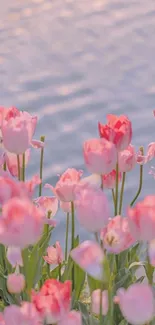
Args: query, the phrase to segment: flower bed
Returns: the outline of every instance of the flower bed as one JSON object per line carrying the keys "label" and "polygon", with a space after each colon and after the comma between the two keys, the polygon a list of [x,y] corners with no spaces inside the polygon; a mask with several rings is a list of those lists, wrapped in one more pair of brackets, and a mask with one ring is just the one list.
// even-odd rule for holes
{"label": "flower bed", "polygon": [[[83,157],[90,176],[84,177],[83,172],[74,168],[68,168],[59,178],[55,186],[48,184],[43,185],[43,163],[46,144],[44,135],[38,140],[33,139],[37,123],[37,117],[21,111],[14,107],[8,108],[0,107],[0,116],[1,145],[0,152],[0,207],[1,211],[0,228],[0,325],[43,325],[47,324],[56,325],[120,325],[131,324],[136,325],[155,324],[154,301],[153,288],[154,284],[155,250],[155,195],[146,196],[143,200],[136,202],[141,192],[143,181],[143,165],[155,157],[155,143],[149,144],[145,155],[142,146],[137,152],[131,143],[132,137],[132,128],[131,121],[125,116],[107,115],[107,124],[103,125],[99,122],[99,137],[95,139],[89,139],[83,145]],[[126,215],[122,215],[123,201],[125,188],[126,174],[132,171],[139,164],[139,175],[138,184],[135,195],[126,209]],[[59,208],[66,214],[66,234],[64,240],[64,252],[57,240],[54,246],[50,246],[50,240],[53,230],[57,224],[55,216]],[[31,150],[40,150],[40,169],[38,166],[38,174],[33,176],[30,181],[26,176],[26,170],[30,157]],[[86,230],[94,235],[94,240],[87,240],[81,243],[75,228],[75,217]],[[145,244],[146,250],[146,256],[142,261],[140,252]],[[140,267],[144,269],[143,275],[136,276],[136,270]],[[68,243],[68,233],[71,224],[71,243]],[[43,196],[44,187],[49,190],[49,196]],[[111,203],[107,198],[106,191],[111,191]],[[34,198],[34,191],[38,188],[38,197]],[[113,206],[113,215],[110,214],[110,206]],[[154,169],[150,172],[154,175]]]}

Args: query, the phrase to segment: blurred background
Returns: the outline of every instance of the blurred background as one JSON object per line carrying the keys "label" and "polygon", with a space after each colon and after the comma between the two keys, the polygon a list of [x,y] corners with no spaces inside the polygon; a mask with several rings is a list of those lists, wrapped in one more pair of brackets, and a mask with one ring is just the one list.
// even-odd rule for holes
{"label": "blurred background", "polygon": [[[155,119],[151,111],[155,108],[155,0],[41,0],[0,0],[0,106],[16,106],[20,109],[27,110],[33,114],[38,114],[39,122],[35,138],[41,135],[46,135],[46,143],[44,177],[44,183],[48,182],[54,185],[57,180],[57,175],[69,167],[82,168],[87,176],[82,155],[82,142],[88,138],[98,136],[97,125],[98,121],[105,122],[107,113],[120,114],[127,114],[133,123],[133,143],[137,148],[143,144],[146,150],[148,143],[155,141]],[[126,185],[126,205],[130,202],[138,186],[138,165],[135,170],[128,175]],[[155,182],[152,176],[148,174],[151,165],[145,167],[144,184],[142,195],[154,193]],[[29,166],[28,173],[29,179],[39,169],[39,152],[35,152]],[[58,232],[63,234],[65,223],[65,216],[60,212],[57,219],[62,221],[54,232],[53,240],[58,239]],[[82,238],[87,236],[84,230],[80,230]],[[108,197],[111,201],[111,192]]]}

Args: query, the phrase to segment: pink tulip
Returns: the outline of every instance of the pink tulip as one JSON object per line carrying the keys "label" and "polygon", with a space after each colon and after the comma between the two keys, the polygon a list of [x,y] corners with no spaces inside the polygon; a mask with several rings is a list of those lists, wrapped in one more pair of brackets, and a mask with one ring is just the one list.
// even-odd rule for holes
{"label": "pink tulip", "polygon": [[122,172],[128,172],[130,171],[135,167],[136,163],[136,154],[134,146],[133,146],[130,144],[126,149],[120,152],[118,157],[119,171]]}
{"label": "pink tulip", "polygon": [[140,202],[139,202],[132,208],[128,208],[128,213],[127,211],[129,224],[132,236],[136,239],[134,240],[150,241],[155,238],[155,196],[151,195],[153,196],[146,196],[144,200]]}
{"label": "pink tulip", "polygon": [[155,142],[153,142],[148,145],[148,146],[146,155],[142,155],[141,151],[138,152],[137,159],[137,163],[138,163],[142,165],[147,163],[152,160],[155,156]]}
{"label": "pink tulip", "polygon": [[13,293],[19,293],[24,290],[25,284],[25,278],[23,274],[19,274],[13,273],[14,274],[9,274],[7,278],[7,286],[8,292]]}
{"label": "pink tulip", "polygon": [[71,281],[66,281],[62,283],[57,280],[53,279],[48,279],[50,280],[46,280],[39,292],[40,293],[33,293],[32,300],[34,305],[42,317],[46,320],[46,324],[54,324],[56,323],[65,317],[68,313],[70,309],[71,297]]}
{"label": "pink tulip", "polygon": [[47,249],[47,256],[45,256],[43,257],[45,261],[49,264],[54,264],[58,265],[62,263],[63,261],[63,252],[59,242],[57,241],[54,248],[54,246],[49,246]]}
{"label": "pink tulip", "polygon": [[11,305],[5,308],[3,315],[4,323],[4,325],[42,325],[42,323],[38,313],[35,308],[33,304],[28,302],[24,302],[21,307],[15,305]]}
{"label": "pink tulip", "polygon": [[76,214],[77,218],[81,225],[89,231],[92,232],[97,232],[107,225],[109,217],[109,207],[107,198],[103,191],[100,189],[95,188],[91,186],[85,185],[81,186],[77,186],[75,193],[76,193],[76,199],[75,204]]}
{"label": "pink tulip", "polygon": [[1,127],[2,133],[3,143],[6,150],[12,153],[19,154],[21,154],[25,152],[31,144],[32,138],[35,131],[37,121],[37,117],[32,117],[29,113],[25,112],[20,112],[20,114],[16,116],[14,116],[8,119],[4,119]]}
{"label": "pink tulip", "polygon": [[99,132],[101,138],[104,138],[111,142],[113,142],[116,146],[118,151],[121,151],[127,148],[131,141],[132,135],[132,126],[130,120],[127,118],[128,117],[123,115],[119,117],[116,116],[111,114],[109,114],[107,115],[107,119],[108,123],[106,125],[102,125],[101,123],[98,124]]}
{"label": "pink tulip", "polygon": [[122,288],[117,291],[118,301],[120,308],[121,311],[124,317],[127,321],[133,325],[142,325],[147,324],[151,321],[154,316],[154,299],[152,290],[151,286],[150,286],[146,284],[142,284],[136,283],[138,284],[133,284],[126,290]]}
{"label": "pink tulip", "polygon": [[[9,171],[12,176],[16,176],[17,178],[18,174],[18,170],[17,155],[13,153],[7,152],[6,153],[6,161],[7,167]],[[25,153],[25,167],[26,167],[29,161],[30,157],[30,149],[27,149]],[[21,169],[22,167],[23,157],[22,153],[20,156],[19,154],[19,158]]]}
{"label": "pink tulip", "polygon": [[83,146],[83,151],[85,163],[89,171],[93,173],[100,174],[105,174],[110,173],[115,166],[116,166],[117,154],[116,148],[114,144],[110,142],[105,139],[91,139],[87,141],[86,141]]}
{"label": "pink tulip", "polygon": [[82,317],[80,312],[72,310],[73,311],[71,311],[63,318],[58,322],[58,325],[82,325]]}
{"label": "pink tulip", "polygon": [[112,219],[109,222],[107,226],[101,233],[101,238],[103,241],[103,245],[106,250],[111,253],[118,254],[123,251],[129,248],[135,242],[131,235],[129,228],[128,221],[128,219],[126,218],[122,218],[121,216],[117,216]]}
{"label": "pink tulip", "polygon": [[[115,188],[116,182],[116,170],[112,170],[109,174],[106,174],[102,176],[103,186],[104,188],[113,189]],[[119,171],[119,176],[118,180],[120,183],[122,176],[122,175]]]}
{"label": "pink tulip", "polygon": [[36,205],[44,210],[47,215],[50,210],[52,217],[56,215],[58,208],[58,199],[55,197],[42,196],[37,198],[34,201],[34,202]]}
{"label": "pink tulip", "polygon": [[66,213],[70,213],[71,211],[71,202],[68,202],[60,201],[60,208]]}
{"label": "pink tulip", "polygon": [[33,203],[27,199],[13,198],[3,205],[2,214],[0,221],[0,243],[1,243],[7,246],[13,246],[21,248],[24,248],[35,243],[40,237],[43,230],[44,221],[43,217],[43,213],[39,208],[35,207]]}
{"label": "pink tulip", "polygon": [[46,184],[45,186],[46,188],[50,188],[59,200],[67,202],[74,201],[75,197],[74,191],[76,186],[79,182],[82,174],[82,171],[77,171],[77,170],[73,168],[69,168],[61,175],[59,180],[56,185],[55,188],[49,184]]}
{"label": "pink tulip", "polygon": [[99,280],[102,279],[103,273],[103,268],[102,266],[104,258],[104,254],[103,251],[100,246],[96,242],[90,241],[86,240],[88,241],[85,241],[77,247],[72,250],[70,254],[75,263],[79,265],[82,269],[94,278]]}
{"label": "pink tulip", "polygon": [[[91,302],[91,308],[92,312],[99,315],[100,313],[100,304],[101,294],[101,290],[99,289],[92,291]],[[105,289],[102,293],[102,315],[106,315],[108,312],[109,305],[108,298],[108,291],[106,290]]]}

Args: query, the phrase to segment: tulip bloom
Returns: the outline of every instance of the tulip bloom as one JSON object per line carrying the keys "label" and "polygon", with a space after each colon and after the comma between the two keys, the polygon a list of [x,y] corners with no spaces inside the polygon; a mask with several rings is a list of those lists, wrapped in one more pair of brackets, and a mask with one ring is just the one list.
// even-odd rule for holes
{"label": "tulip bloom", "polygon": [[24,290],[25,284],[25,278],[23,274],[19,274],[13,273],[14,274],[9,274],[7,278],[7,286],[8,292],[13,293],[19,293]]}
{"label": "tulip bloom", "polygon": [[[116,170],[112,170],[109,174],[106,174],[102,176],[103,187],[106,188],[110,189],[114,189],[116,185]],[[118,181],[120,182],[122,177],[122,175],[119,171]]]}
{"label": "tulip bloom", "polygon": [[95,242],[86,240],[88,241],[85,241],[77,247],[72,250],[70,254],[72,258],[75,262],[77,264],[86,272],[94,278],[97,279],[101,280],[103,277],[103,265],[104,255],[103,251],[100,246],[100,245]]}
{"label": "tulip bloom", "polygon": [[81,225],[89,231],[92,232],[97,232],[107,225],[109,217],[109,207],[107,198],[104,192],[100,189],[95,188],[86,184],[86,185],[81,186],[77,186],[75,193],[76,193],[76,199],[75,203],[76,215],[78,220]]}
{"label": "tulip bloom", "polygon": [[79,182],[82,175],[82,171],[77,171],[77,170],[73,168],[69,168],[61,175],[59,180],[56,185],[55,188],[49,184],[46,184],[45,186],[46,188],[50,188],[59,200],[62,201],[67,202],[74,201],[75,197],[74,191],[76,186]]}
{"label": "tulip bloom", "polygon": [[117,151],[115,145],[111,142],[110,142],[105,139],[91,139],[84,142],[83,149],[83,153],[86,166],[90,172],[98,174],[106,174],[112,171],[112,169],[116,166],[117,156]]}
{"label": "tulip bloom", "polygon": [[128,172],[130,171],[135,167],[136,163],[136,154],[134,146],[133,146],[130,144],[126,149],[120,152],[118,157],[119,171],[122,172]]}
{"label": "tulip bloom", "polygon": [[105,174],[110,173],[115,166],[116,166],[117,156],[117,151],[115,145],[111,142],[108,141],[104,139],[92,139],[85,141],[83,147],[83,152],[85,163],[88,169],[91,173],[101,174]]}
{"label": "tulip bloom", "polygon": [[[100,304],[101,290],[99,289],[92,291],[91,302],[91,308],[92,312],[99,315],[100,313]],[[108,291],[106,290],[105,289],[102,293],[102,315],[106,315],[108,311],[109,306],[108,297]]]}
{"label": "tulip bloom", "polygon": [[120,309],[124,317],[127,321],[133,325],[142,325],[147,324],[151,321],[154,316],[154,299],[152,289],[149,285],[145,284],[141,284],[137,283],[138,284],[133,284],[126,290],[122,288],[120,288],[117,292],[117,296]]}
{"label": "tulip bloom", "polygon": [[33,293],[32,299],[33,303],[40,314],[46,321],[46,324],[54,324],[56,323],[65,317],[68,313],[70,309],[71,297],[71,281],[66,281],[62,283],[57,280],[53,279],[48,279],[50,280],[46,280],[39,292],[40,293]]}
{"label": "tulip bloom", "polygon": [[129,228],[130,226],[131,233],[135,240],[150,241],[154,239],[155,237],[155,196],[146,196],[144,200],[140,202],[139,202],[132,208],[128,208],[127,215],[128,213]]}
{"label": "tulip bloom", "polygon": [[21,154],[25,152],[29,147],[31,144],[32,138],[34,134],[36,126],[37,121],[37,117],[32,117],[29,113],[25,112],[20,112],[20,115],[6,119],[3,120],[1,129],[2,133],[4,148],[8,151],[15,154]]}
{"label": "tulip bloom", "polygon": [[0,221],[0,243],[7,246],[13,246],[18,247],[23,249],[24,248],[35,243],[40,237],[42,233],[44,224],[43,213],[41,210],[34,206],[34,204],[27,199],[13,198],[3,205],[2,214]]}
{"label": "tulip bloom", "polygon": [[53,264],[58,265],[62,263],[63,261],[63,252],[59,242],[57,241],[54,248],[54,246],[49,246],[47,249],[47,256],[45,256],[43,257],[45,261],[49,264]]}
{"label": "tulip bloom", "polygon": [[107,119],[108,123],[106,125],[102,125],[101,123],[98,124],[99,132],[101,138],[104,138],[111,142],[112,142],[115,144],[118,151],[121,151],[127,148],[131,141],[132,135],[132,126],[130,120],[126,117],[128,116],[123,115],[119,117],[116,116],[111,114],[109,114],[107,115]]}
{"label": "tulip bloom", "polygon": [[106,228],[105,227],[101,233],[101,238],[103,241],[104,248],[109,252],[111,253],[118,254],[127,249],[135,242],[130,232],[130,231],[127,218],[122,218],[121,216],[117,216],[112,219],[109,222]]}
{"label": "tulip bloom", "polygon": [[50,211],[52,216],[52,217],[56,215],[58,208],[58,199],[55,197],[42,196],[37,198],[34,201],[34,202],[36,205],[44,210],[46,214]]}

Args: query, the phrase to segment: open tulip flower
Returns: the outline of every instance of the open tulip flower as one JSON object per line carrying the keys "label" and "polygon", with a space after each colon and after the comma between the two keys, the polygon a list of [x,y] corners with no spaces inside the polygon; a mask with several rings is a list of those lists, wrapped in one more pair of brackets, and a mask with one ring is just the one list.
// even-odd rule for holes
{"label": "open tulip flower", "polygon": [[[0,107],[0,308],[0,325],[129,325],[155,325],[154,273],[155,263],[155,193],[150,194],[145,197],[140,197],[143,184],[143,176],[145,169],[145,164],[151,161],[155,156],[155,142],[151,142],[145,153],[143,147],[137,148],[131,143],[132,137],[132,123],[126,115],[117,116],[108,113],[106,125],[98,124],[99,136],[95,138],[85,139],[82,147],[84,160],[83,173],[78,165],[67,169],[60,175],[56,184],[44,184],[44,162],[45,136],[35,141],[34,136],[37,125],[37,117],[13,107],[8,108]],[[126,194],[126,187],[127,179],[135,168],[138,186]],[[36,166],[35,174],[30,176],[28,169],[35,149],[39,151],[40,161]],[[79,228],[83,235],[84,241],[80,239]],[[153,167],[150,173],[155,177],[155,172]]]}

